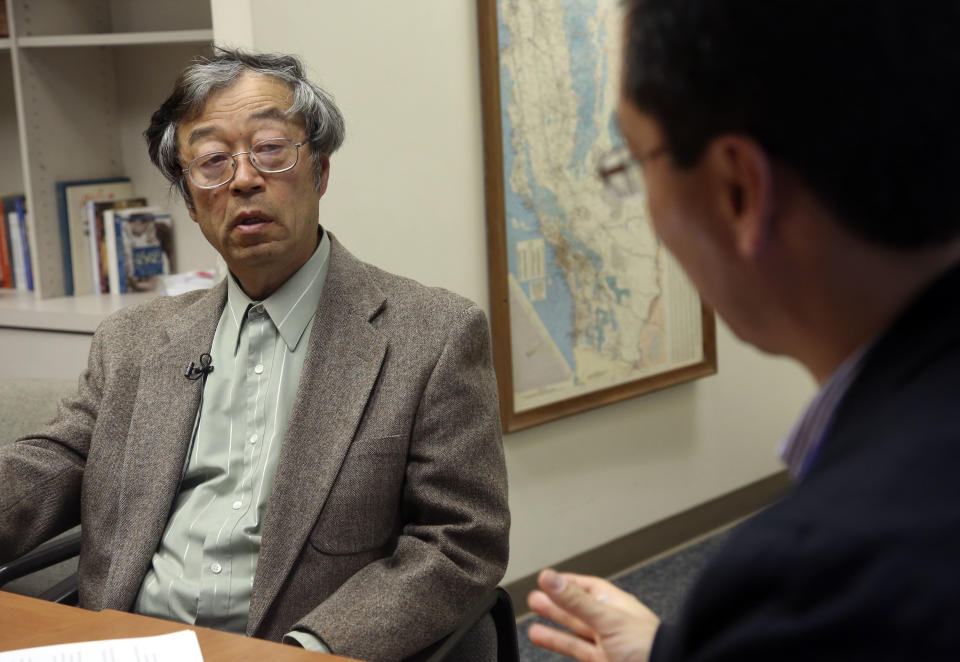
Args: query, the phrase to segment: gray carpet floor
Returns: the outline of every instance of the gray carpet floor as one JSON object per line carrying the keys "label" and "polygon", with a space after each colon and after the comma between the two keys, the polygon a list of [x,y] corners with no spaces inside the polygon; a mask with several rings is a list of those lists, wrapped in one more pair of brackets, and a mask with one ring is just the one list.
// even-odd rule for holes
{"label": "gray carpet floor", "polygon": [[[723,532],[613,578],[613,583],[624,590],[635,595],[664,620],[669,620],[677,614],[687,592],[705,565],[727,538],[728,532]],[[544,621],[539,617],[528,617],[518,621],[518,631],[521,662],[559,662],[570,659],[534,646],[527,637],[527,630],[532,623]],[[517,605],[518,609],[526,610],[526,605]]]}

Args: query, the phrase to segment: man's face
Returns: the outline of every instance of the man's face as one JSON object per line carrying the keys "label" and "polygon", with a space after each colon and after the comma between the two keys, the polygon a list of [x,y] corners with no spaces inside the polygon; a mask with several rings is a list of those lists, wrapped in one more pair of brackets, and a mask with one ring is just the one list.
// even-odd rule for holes
{"label": "man's face", "polygon": [[[716,252],[710,240],[711,227],[709,210],[704,200],[706,192],[705,182],[698,168],[677,169],[668,153],[642,162],[648,204],[653,227],[659,237],[681,264],[704,298],[714,305],[713,294],[717,274]],[[658,150],[663,146],[665,138],[657,122],[648,114],[640,110],[628,99],[621,97],[618,106],[618,118],[622,133],[633,155],[639,158]]]}
{"label": "man's face", "polygon": [[[736,224],[730,213],[732,207],[729,183],[713,158],[703,158],[691,168],[678,168],[667,154],[642,164],[651,219],[655,231],[686,272],[704,300],[716,310],[742,339],[762,345],[757,326],[763,307],[758,286],[762,282],[736,249]],[[623,135],[633,155],[640,158],[663,146],[665,138],[658,122],[650,115],[640,110],[628,99],[621,97],[618,107],[618,118]]]}
{"label": "man's face", "polygon": [[[318,243],[318,201],[325,190],[329,168],[325,160],[320,189],[315,188],[313,170],[309,157],[309,144],[300,146],[299,161],[295,167],[283,173],[263,174],[252,166],[247,155],[236,156],[237,171],[230,182],[214,189],[200,189],[187,179],[194,205],[191,215],[208,241],[220,254],[245,291],[253,298],[264,298],[278,288],[310,258]],[[246,74],[232,86],[213,94],[197,116],[181,124],[177,134],[179,153],[184,167],[197,157],[214,151],[246,152],[257,142],[268,139],[286,138],[300,143],[306,137],[302,118],[287,118],[285,113],[292,103],[292,93],[285,82],[269,76]]]}

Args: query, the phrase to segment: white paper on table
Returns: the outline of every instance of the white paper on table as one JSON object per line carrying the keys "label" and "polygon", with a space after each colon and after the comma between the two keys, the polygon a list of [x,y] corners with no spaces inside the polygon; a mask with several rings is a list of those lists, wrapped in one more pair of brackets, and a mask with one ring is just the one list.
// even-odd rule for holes
{"label": "white paper on table", "polygon": [[182,630],[174,633],[156,636],[105,640],[63,644],[0,652],[0,662],[202,662],[202,656],[195,632],[191,630]]}

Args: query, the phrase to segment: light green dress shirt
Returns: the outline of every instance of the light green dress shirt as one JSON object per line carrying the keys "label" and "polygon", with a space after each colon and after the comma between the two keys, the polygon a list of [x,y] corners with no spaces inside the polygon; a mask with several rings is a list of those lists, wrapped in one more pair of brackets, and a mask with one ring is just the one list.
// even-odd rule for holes
{"label": "light green dress shirt", "polygon": [[[325,232],[312,257],[274,293],[261,302],[250,299],[230,275],[227,284],[227,302],[216,329],[210,353],[214,370],[207,375],[183,478],[166,528],[134,605],[138,613],[244,634],[261,540],[263,522],[284,435],[295,398],[312,327],[327,272],[330,242]],[[287,635],[306,648],[329,652],[319,639],[308,633],[297,632]]]}

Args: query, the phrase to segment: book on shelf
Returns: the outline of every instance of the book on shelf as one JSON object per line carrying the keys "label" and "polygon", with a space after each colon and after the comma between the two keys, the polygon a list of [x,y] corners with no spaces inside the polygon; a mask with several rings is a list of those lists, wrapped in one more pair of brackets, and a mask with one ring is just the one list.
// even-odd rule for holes
{"label": "book on shelf", "polygon": [[174,267],[173,250],[173,224],[169,212],[159,207],[137,207],[125,209],[107,209],[104,213],[104,223],[106,230],[110,292],[117,293],[151,291],[159,287],[162,276],[171,273]]}
{"label": "book on shelf", "polygon": [[16,289],[27,291],[34,289],[32,267],[26,221],[26,205],[24,196],[11,196],[3,198],[4,217],[6,222],[10,247],[13,278]]}
{"label": "book on shelf", "polygon": [[9,289],[14,288],[13,272],[9,244],[6,215],[4,214],[2,219],[0,219],[0,288]]}
{"label": "book on shelf", "polygon": [[91,200],[105,200],[131,197],[135,193],[128,177],[112,177],[104,178],[55,182],[55,186],[59,219],[65,291],[65,295],[77,295],[93,293],[93,280],[89,246],[90,230],[87,213],[87,202]]}
{"label": "book on shelf", "polygon": [[18,194],[0,195],[0,205],[2,205],[2,218],[0,218],[0,276],[2,276],[2,288],[16,289],[16,283],[13,250],[13,237],[10,225],[11,218],[16,218],[14,199]]}
{"label": "book on shelf", "polygon": [[126,198],[109,200],[92,200],[87,203],[87,217],[90,229],[89,238],[89,248],[92,276],[92,292],[101,294],[110,292],[109,279],[109,262],[107,248],[107,235],[105,230],[104,215],[107,210],[112,210],[146,206],[146,199],[141,197]]}

